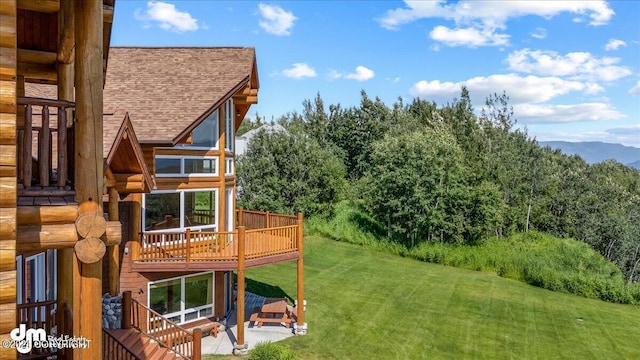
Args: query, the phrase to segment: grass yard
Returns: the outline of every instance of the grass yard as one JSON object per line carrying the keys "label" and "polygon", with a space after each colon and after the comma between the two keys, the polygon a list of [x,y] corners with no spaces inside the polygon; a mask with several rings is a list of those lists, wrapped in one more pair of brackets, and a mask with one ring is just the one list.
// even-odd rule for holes
{"label": "grass yard", "polygon": [[[412,358],[447,359],[475,358],[482,359],[640,359],[640,306],[613,304],[545,290],[491,274],[426,263],[385,253],[368,250],[358,246],[310,236],[305,238],[305,289],[308,302],[306,320],[309,325],[308,335],[284,340],[300,359],[408,359]],[[295,296],[296,263],[290,262],[247,270],[248,290],[267,296]]]}

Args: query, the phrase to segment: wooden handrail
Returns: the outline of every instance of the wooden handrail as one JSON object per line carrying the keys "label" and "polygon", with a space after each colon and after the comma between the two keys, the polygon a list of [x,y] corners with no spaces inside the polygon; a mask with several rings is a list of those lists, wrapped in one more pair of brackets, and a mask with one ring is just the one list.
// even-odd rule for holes
{"label": "wooden handrail", "polygon": [[16,100],[18,105],[26,105],[47,106],[67,108],[74,108],[76,103],[69,101],[43,98],[33,97],[17,97]]}
{"label": "wooden handrail", "polygon": [[164,347],[172,349],[175,353],[187,359],[194,360],[200,360],[201,354],[194,352],[194,348],[200,347],[200,344],[195,345],[195,341],[200,342],[201,339],[194,335],[194,333],[188,330],[134,299],[131,299],[131,326],[147,335]]}

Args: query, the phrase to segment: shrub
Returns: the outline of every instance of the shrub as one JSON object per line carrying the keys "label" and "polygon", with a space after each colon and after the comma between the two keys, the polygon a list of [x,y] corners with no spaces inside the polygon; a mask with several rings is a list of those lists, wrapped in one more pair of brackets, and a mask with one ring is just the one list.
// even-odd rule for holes
{"label": "shrub", "polygon": [[248,358],[250,360],[296,360],[297,358],[292,352],[289,347],[280,344],[269,342],[265,342],[257,345],[254,349],[250,351]]}

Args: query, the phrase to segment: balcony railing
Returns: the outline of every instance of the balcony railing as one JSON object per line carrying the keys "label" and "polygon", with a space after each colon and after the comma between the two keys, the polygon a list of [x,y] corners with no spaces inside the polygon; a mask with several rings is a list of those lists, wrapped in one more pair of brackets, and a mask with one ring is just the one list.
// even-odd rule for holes
{"label": "balcony railing", "polygon": [[299,250],[299,242],[302,236],[302,215],[297,216],[274,214],[262,212],[245,211],[238,209],[238,223],[240,227],[234,231],[226,232],[194,231],[188,229],[182,232],[158,231],[142,233],[141,244],[137,255],[132,260],[144,262],[184,262],[221,261],[237,261],[240,255],[239,241],[243,241],[242,256],[246,259],[252,259],[295,252]]}
{"label": "balcony railing", "polygon": [[[73,119],[70,111],[76,106],[73,102],[38,98],[18,97],[17,104],[24,109],[24,121],[17,126],[17,144],[18,182],[21,186],[19,190],[19,195],[48,195],[52,196],[72,194],[70,184],[71,183],[69,173],[71,153],[68,149],[72,146],[70,134],[72,130]],[[52,118],[56,119],[52,127]]]}

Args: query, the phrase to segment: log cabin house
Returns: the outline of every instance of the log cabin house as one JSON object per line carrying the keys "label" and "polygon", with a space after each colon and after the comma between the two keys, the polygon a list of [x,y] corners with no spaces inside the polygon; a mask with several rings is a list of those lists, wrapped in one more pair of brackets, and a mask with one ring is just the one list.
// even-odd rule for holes
{"label": "log cabin house", "polygon": [[[90,339],[90,347],[74,349],[32,350],[26,357],[67,359],[130,358],[200,358],[200,323],[227,318],[236,301],[237,324],[244,324],[244,268],[297,259],[298,302],[303,300],[302,217],[235,210],[234,134],[252,104],[257,102],[258,80],[254,49],[246,48],[109,48],[115,1],[23,0],[2,0],[0,10],[0,261],[0,340],[10,340],[10,332],[21,324],[53,334]],[[102,293],[123,294],[122,333],[102,328]],[[0,360],[24,356],[11,348],[0,348]],[[246,349],[242,325],[236,334],[238,350]],[[304,333],[304,312],[297,311],[298,328]],[[233,284],[232,271],[237,271],[237,284]]]}

